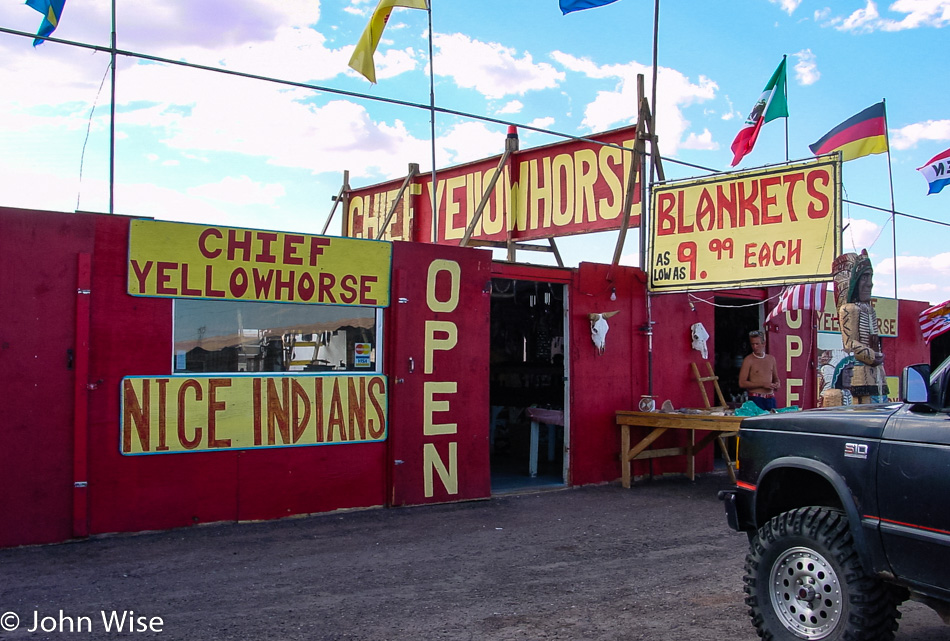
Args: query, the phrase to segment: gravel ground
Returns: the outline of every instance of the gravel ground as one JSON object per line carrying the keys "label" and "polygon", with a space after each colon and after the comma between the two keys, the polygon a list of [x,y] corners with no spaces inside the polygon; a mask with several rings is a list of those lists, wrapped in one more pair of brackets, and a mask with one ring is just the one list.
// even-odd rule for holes
{"label": "gravel ground", "polygon": [[[712,472],[692,482],[678,476],[641,482],[626,490],[617,484],[498,497],[485,501],[407,508],[342,512],[262,523],[208,525],[168,532],[110,536],[68,544],[0,550],[0,639],[56,639],[150,638],[206,641],[215,639],[348,640],[595,640],[642,639],[655,641],[708,640],[752,641],[757,638],[743,603],[742,571],[746,537],[728,529],[716,492],[729,485],[726,475]],[[950,630],[935,613],[918,603],[905,603],[898,640],[950,641]],[[126,614],[123,633],[102,619]],[[37,619],[41,630],[29,632]]]}

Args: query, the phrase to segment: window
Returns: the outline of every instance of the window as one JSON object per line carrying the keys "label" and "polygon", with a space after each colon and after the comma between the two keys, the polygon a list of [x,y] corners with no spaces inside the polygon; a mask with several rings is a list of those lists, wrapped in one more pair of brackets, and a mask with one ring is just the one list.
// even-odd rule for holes
{"label": "window", "polygon": [[381,371],[377,355],[381,325],[381,311],[373,307],[338,306],[236,301],[178,299],[174,306],[174,373],[293,372],[343,371],[370,372]]}

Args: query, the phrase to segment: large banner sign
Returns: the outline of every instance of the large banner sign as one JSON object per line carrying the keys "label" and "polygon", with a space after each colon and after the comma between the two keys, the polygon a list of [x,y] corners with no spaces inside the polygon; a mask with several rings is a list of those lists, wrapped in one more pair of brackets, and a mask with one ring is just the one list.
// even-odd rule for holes
{"label": "large banner sign", "polygon": [[389,284],[392,248],[389,243],[323,236],[134,219],[130,225],[128,291],[135,296],[219,299],[386,307],[389,303]]}
{"label": "large banner sign", "polygon": [[285,376],[126,377],[122,382],[120,437],[120,454],[137,455],[370,442],[385,440],[387,432],[387,380],[383,375]]}
{"label": "large banner sign", "polygon": [[678,291],[785,284],[830,280],[832,261],[840,252],[841,202],[841,166],[837,158],[825,156],[815,160],[662,185],[654,188],[651,230],[649,288],[654,291]]}
{"label": "large banner sign", "polygon": [[[597,142],[573,140],[512,153],[503,170],[470,237],[477,241],[533,240],[620,229],[622,221],[622,210],[633,153],[620,148],[632,148],[635,141],[636,127],[626,127],[590,137]],[[501,155],[472,163],[438,170],[436,196],[438,213],[436,243],[459,245],[501,160]],[[348,192],[344,234],[351,237],[376,239],[404,179],[400,179]],[[383,238],[432,242],[432,174],[423,174],[414,178],[410,190],[398,205]],[[638,226],[640,214],[638,182],[634,189],[630,227]],[[499,147],[503,147],[503,139],[499,138]]]}

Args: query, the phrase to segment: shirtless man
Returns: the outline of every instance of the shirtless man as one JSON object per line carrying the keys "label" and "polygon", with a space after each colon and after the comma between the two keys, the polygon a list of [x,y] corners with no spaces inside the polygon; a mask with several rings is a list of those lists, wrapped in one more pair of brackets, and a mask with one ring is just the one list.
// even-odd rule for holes
{"label": "shirtless man", "polygon": [[739,384],[742,389],[746,390],[750,399],[760,408],[767,411],[777,408],[775,392],[780,386],[775,358],[765,353],[765,334],[760,331],[753,331],[748,334],[753,353],[744,358],[739,375]]}

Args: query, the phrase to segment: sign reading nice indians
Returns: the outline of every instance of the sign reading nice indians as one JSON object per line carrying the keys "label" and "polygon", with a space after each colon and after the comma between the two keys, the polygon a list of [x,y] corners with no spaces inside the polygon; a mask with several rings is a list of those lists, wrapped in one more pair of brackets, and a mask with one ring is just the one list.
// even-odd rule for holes
{"label": "sign reading nice indians", "polygon": [[127,377],[122,382],[120,434],[120,452],[124,455],[154,454],[371,442],[385,440],[387,428],[387,401],[386,378],[381,375],[311,375],[231,376],[223,374],[216,376]]}
{"label": "sign reading nice indians", "polygon": [[[472,232],[472,240],[495,242],[533,240],[619,229],[632,158],[636,127],[627,127],[591,136],[589,140],[572,140],[511,153]],[[432,233],[432,174],[422,174],[415,177],[394,210],[393,205],[404,180],[399,179],[347,192],[347,203],[344,234],[356,238],[377,238],[391,210],[393,215],[380,238],[459,245],[497,168],[501,155],[471,163],[438,170],[435,200],[437,204],[436,233]],[[640,213],[638,182],[634,189],[629,227],[639,226]]]}
{"label": "sign reading nice indians", "polygon": [[128,291],[135,296],[261,301],[386,307],[389,302],[389,279],[392,249],[390,243],[323,236],[134,219],[130,224]]}
{"label": "sign reading nice indians", "polygon": [[841,202],[841,163],[836,157],[823,156],[817,159],[738,173],[722,174],[707,178],[660,185],[654,188],[650,251],[649,286],[652,291],[678,291],[813,282],[830,279],[832,261],[840,252]]}

